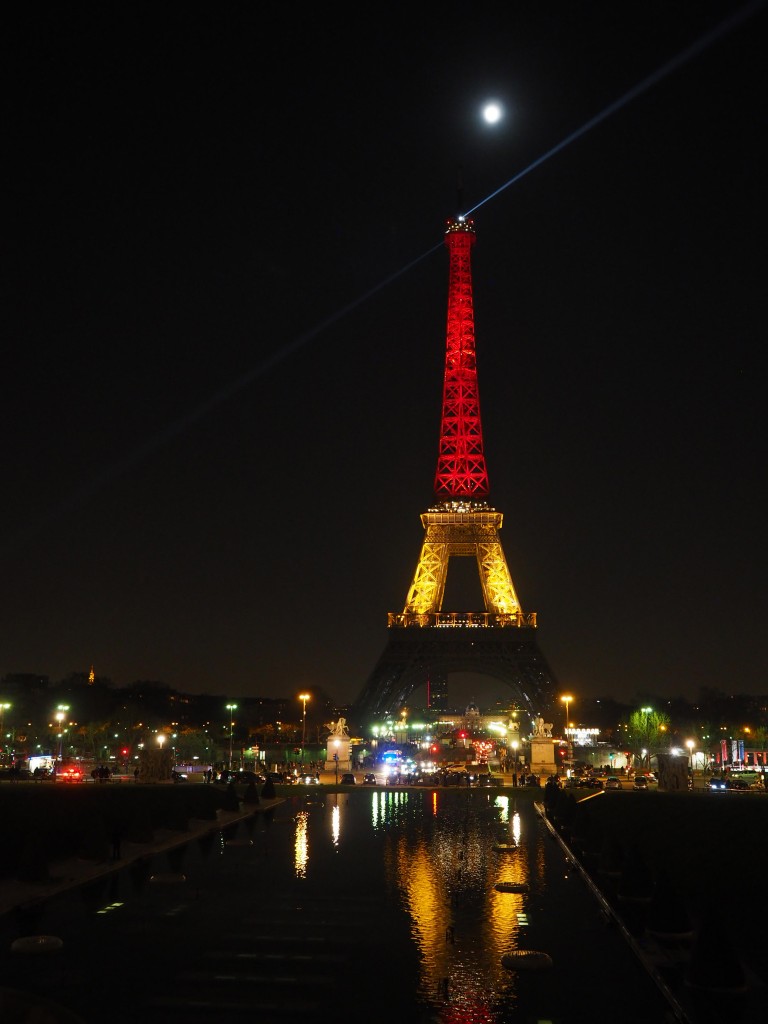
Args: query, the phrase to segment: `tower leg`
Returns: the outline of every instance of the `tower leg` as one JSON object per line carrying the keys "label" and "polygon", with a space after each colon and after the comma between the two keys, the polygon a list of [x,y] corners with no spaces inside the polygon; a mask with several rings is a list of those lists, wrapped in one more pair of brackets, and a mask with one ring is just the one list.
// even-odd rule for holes
{"label": "tower leg", "polygon": [[[387,645],[354,706],[355,721],[362,726],[368,718],[374,719],[399,712],[416,688],[422,685],[433,685],[429,680],[447,681],[451,672],[471,672],[496,678],[511,688],[517,701],[534,717],[549,717],[554,708],[557,683],[537,645],[534,628],[492,627],[482,629],[426,627],[402,627],[390,627]],[[444,685],[444,699],[447,706],[449,700],[448,686]]]}

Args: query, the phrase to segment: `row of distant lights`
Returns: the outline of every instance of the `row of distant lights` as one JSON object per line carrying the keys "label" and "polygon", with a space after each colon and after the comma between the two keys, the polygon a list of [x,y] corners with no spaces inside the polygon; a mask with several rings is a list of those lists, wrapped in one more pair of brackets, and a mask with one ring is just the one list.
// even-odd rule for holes
{"label": "row of distant lights", "polygon": [[496,510],[486,502],[457,500],[442,502],[438,505],[430,507],[428,511],[434,513],[446,512],[447,511],[455,513],[471,513],[484,511],[491,512]]}

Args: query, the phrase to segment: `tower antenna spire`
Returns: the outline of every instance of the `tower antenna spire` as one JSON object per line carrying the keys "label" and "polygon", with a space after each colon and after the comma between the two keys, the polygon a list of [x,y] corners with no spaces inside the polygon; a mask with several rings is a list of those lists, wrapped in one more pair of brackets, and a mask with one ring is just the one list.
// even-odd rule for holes
{"label": "tower antenna spire", "polygon": [[457,172],[457,218],[463,217],[464,205],[463,170],[462,165],[458,165]]}

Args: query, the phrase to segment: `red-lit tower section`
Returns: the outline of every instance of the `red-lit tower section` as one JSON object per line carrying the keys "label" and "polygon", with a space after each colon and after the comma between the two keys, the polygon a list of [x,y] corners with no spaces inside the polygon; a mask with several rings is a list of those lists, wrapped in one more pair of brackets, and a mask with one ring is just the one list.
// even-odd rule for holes
{"label": "red-lit tower section", "polygon": [[477,373],[471,267],[471,249],[476,241],[473,220],[460,218],[449,221],[444,239],[450,255],[446,355],[438,461],[434,487],[435,494],[442,498],[481,498],[488,495],[489,485],[484,453]]}

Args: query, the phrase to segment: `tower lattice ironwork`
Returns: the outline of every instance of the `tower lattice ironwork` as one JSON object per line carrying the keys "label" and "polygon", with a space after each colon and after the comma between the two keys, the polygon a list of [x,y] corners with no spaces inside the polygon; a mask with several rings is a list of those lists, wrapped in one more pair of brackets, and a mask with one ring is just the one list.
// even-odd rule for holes
{"label": "tower lattice ironwork", "polygon": [[[448,221],[445,242],[449,252],[449,283],[446,354],[438,459],[434,487],[437,503],[420,516],[425,533],[417,568],[402,613],[389,613],[389,642],[354,706],[357,721],[399,712],[417,686],[426,684],[429,704],[439,710],[447,709],[449,673],[468,671],[499,678],[514,690],[519,701],[533,716],[549,711],[554,700],[555,680],[536,643],[536,613],[523,611],[514,587],[499,536],[504,516],[485,501],[490,491],[484,451],[477,373],[470,251],[476,239],[473,220],[461,217]],[[481,582],[484,610],[472,612],[442,611],[450,557],[456,556],[475,556]]]}

